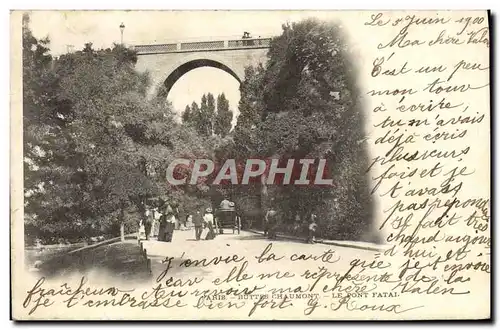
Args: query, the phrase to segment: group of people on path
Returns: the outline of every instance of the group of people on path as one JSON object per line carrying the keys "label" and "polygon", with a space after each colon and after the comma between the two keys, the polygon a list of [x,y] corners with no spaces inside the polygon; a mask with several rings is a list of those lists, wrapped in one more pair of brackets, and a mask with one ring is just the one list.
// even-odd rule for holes
{"label": "group of people on path", "polygon": [[217,227],[211,208],[206,208],[203,215],[198,210],[194,215],[188,214],[186,217],[184,222],[179,221],[178,210],[167,203],[166,207],[160,208],[145,209],[144,217],[139,224],[139,234],[145,236],[146,240],[154,238],[158,241],[168,242],[172,242],[175,229],[184,230],[188,230],[195,229],[195,239],[200,240],[205,229],[208,229],[204,239],[208,240],[215,239]]}
{"label": "group of people on path", "polygon": [[[195,239],[201,241],[203,234],[206,229],[205,240],[212,240],[216,237],[218,230],[218,221],[215,220],[213,211],[210,207],[205,209],[203,213],[199,211],[193,214],[188,214],[183,222],[179,222],[178,210],[167,203],[164,207],[160,208],[146,209],[144,219],[140,224],[140,229],[142,226],[147,240],[151,238],[155,238],[159,241],[172,242],[175,229],[186,230],[190,230],[194,227]],[[264,218],[264,234],[270,239],[276,239],[278,229],[280,225],[280,212],[271,206],[267,211]],[[301,222],[298,213],[295,218],[294,229],[294,234],[306,225],[307,229],[307,235],[306,242],[312,244],[316,242],[317,222],[317,218],[316,214],[311,214],[307,224]],[[220,205],[218,213],[219,220],[224,224],[225,217],[230,215],[235,211],[234,204],[225,198]]]}
{"label": "group of people on path", "polygon": [[178,211],[168,204],[163,208],[154,208],[145,210],[144,217],[139,224],[139,233],[144,235],[147,240],[154,237],[159,241],[171,242],[173,237],[173,233],[178,222],[177,217]]}
{"label": "group of people on path", "polygon": [[201,216],[201,212],[197,211],[194,217],[194,221],[195,235],[196,240],[200,240],[202,237],[203,229],[207,229],[208,231],[205,237],[205,240],[211,240],[216,237],[216,233],[215,229],[217,225],[216,225],[211,208],[207,208],[203,216]]}
{"label": "group of people on path", "polygon": [[[277,231],[280,225],[279,212],[274,208],[272,207],[268,209],[264,218],[264,234],[270,239],[277,239]],[[317,220],[317,215],[313,213],[310,215],[310,219],[307,224],[307,234],[306,243],[313,244],[316,242]],[[297,214],[296,216],[293,230],[295,235],[300,234],[300,229],[303,225],[300,220],[300,216]]]}

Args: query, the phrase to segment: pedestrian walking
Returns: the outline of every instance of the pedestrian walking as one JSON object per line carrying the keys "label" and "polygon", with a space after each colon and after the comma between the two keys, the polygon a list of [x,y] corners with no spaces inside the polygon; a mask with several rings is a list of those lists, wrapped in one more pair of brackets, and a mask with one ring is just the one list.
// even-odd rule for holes
{"label": "pedestrian walking", "polygon": [[211,208],[207,208],[205,213],[203,219],[205,223],[207,228],[208,228],[208,232],[205,238],[207,240],[211,240],[215,238],[214,223],[214,219]]}
{"label": "pedestrian walking", "polygon": [[203,229],[203,224],[204,224],[202,216],[200,212],[201,211],[197,211],[193,218],[193,222],[195,229],[195,236],[196,240],[200,240],[201,238],[202,233]]}
{"label": "pedestrian walking", "polygon": [[166,241],[166,232],[167,220],[166,215],[164,212],[164,210],[162,210],[160,214],[159,225],[158,235],[157,240],[160,241]]}
{"label": "pedestrian walking", "polygon": [[157,207],[156,207],[152,210],[153,216],[151,233],[151,237],[156,238],[158,238],[159,233],[159,229],[161,213],[159,211]]}
{"label": "pedestrian walking", "polygon": [[301,233],[301,227],[302,223],[300,214],[297,211],[296,213],[293,225],[293,235],[297,236],[301,236],[303,234],[303,230]]}
{"label": "pedestrian walking", "polygon": [[317,227],[317,222],[316,224],[317,218],[318,217],[314,214],[312,214],[311,217],[311,221],[308,228],[308,234],[307,243],[312,244],[314,244],[315,243],[315,239]]}
{"label": "pedestrian walking", "polygon": [[138,236],[138,240],[143,240],[141,239],[146,238],[146,235],[143,222],[142,218],[139,222],[138,227],[139,225]]}
{"label": "pedestrian walking", "polygon": [[276,231],[278,222],[278,212],[274,209],[272,208],[267,211],[265,218],[265,223],[264,234],[268,236],[269,239],[276,239],[277,235]]}
{"label": "pedestrian walking", "polygon": [[175,218],[173,210],[170,205],[167,204],[163,209],[163,213],[160,218],[160,223],[158,237],[158,241],[171,242],[173,237],[173,232],[175,228]]}
{"label": "pedestrian walking", "polygon": [[174,213],[170,207],[169,211],[167,207],[166,224],[166,233],[165,237],[167,242],[172,242],[174,230],[175,230],[176,224],[177,221]]}
{"label": "pedestrian walking", "polygon": [[174,218],[174,229],[177,230],[182,229],[180,228],[181,222],[181,218],[180,218],[178,205],[174,204],[173,208],[172,206],[173,213],[172,211]]}
{"label": "pedestrian walking", "polygon": [[152,220],[152,215],[149,209],[146,209],[144,213],[143,222],[146,239],[147,240],[149,240],[151,234]]}

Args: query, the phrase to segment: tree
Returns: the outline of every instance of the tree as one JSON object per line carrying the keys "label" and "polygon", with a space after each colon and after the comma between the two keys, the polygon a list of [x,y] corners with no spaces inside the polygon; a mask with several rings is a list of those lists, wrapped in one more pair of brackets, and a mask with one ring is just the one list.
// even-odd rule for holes
{"label": "tree", "polygon": [[263,110],[264,106],[262,98],[263,92],[263,79],[265,70],[261,63],[258,67],[252,67],[252,66],[245,68],[245,77],[240,86],[240,99],[238,107],[240,113],[236,125],[234,129],[235,151],[239,157],[244,158],[262,149],[259,145],[260,141],[256,129],[262,118]]}
{"label": "tree", "polygon": [[244,79],[240,86],[240,95],[241,95],[238,107],[240,114],[237,122],[236,129],[247,128],[254,126],[260,121],[262,114],[264,105],[263,103],[262,96],[264,92],[264,87],[262,83],[265,69],[261,63],[256,67],[249,66],[245,68],[245,74]]}
{"label": "tree", "polygon": [[73,204],[75,208],[66,212],[66,216],[77,217],[79,222],[93,226],[97,222],[106,223],[108,228],[112,229],[115,223],[120,225],[120,233],[124,232],[124,211],[132,208],[140,211],[141,199],[149,194],[153,194],[155,187],[140,169],[142,155],[130,151],[140,150],[141,144],[146,142],[147,122],[138,115],[147,116],[149,110],[145,102],[145,92],[147,88],[147,79],[134,71],[132,63],[128,62],[128,57],[119,55],[124,49],[94,50],[88,42],[82,51],[61,56],[54,66],[54,70],[58,76],[57,95],[58,103],[65,106],[66,114],[62,116],[68,121],[61,130],[69,136],[70,145],[78,152],[77,164],[65,162],[66,170],[70,173],[80,173],[76,189],[77,194],[74,198]]}
{"label": "tree", "polygon": [[214,129],[216,118],[216,111],[215,100],[213,94],[209,93],[207,95],[207,116],[206,116],[208,121],[207,126],[209,133],[210,136],[214,134]]}
{"label": "tree", "polygon": [[201,127],[200,125],[202,118],[202,114],[200,109],[198,105],[194,100],[191,105],[191,110],[190,114],[189,125],[195,129],[195,131],[199,133],[201,131]]}
{"label": "tree", "polygon": [[[23,57],[23,112],[24,134],[24,151],[26,158],[33,160],[39,157],[40,153],[40,144],[45,144],[40,140],[45,140],[50,136],[49,132],[50,126],[57,121],[51,108],[51,100],[54,96],[52,86],[54,82],[55,78],[51,71],[52,57],[48,52],[49,38],[38,40],[33,36],[29,26],[30,19],[28,14],[23,14],[23,38],[22,43],[23,49],[22,53]],[[29,190],[29,176],[26,182]]]}
{"label": "tree", "polygon": [[203,136],[208,137],[214,135],[214,129],[216,117],[215,108],[215,102],[214,97],[211,93],[203,94],[201,100],[200,107],[193,102],[191,108],[186,107],[185,111],[183,113],[183,122],[195,128],[198,133]]}
{"label": "tree", "polygon": [[60,221],[68,210],[74,206],[73,200],[76,176],[67,170],[66,163],[70,160],[78,164],[78,153],[73,150],[69,142],[69,136],[61,131],[70,115],[65,112],[64,104],[57,103],[57,76],[52,70],[53,59],[49,53],[49,38],[38,40],[33,36],[29,27],[30,19],[28,14],[23,14],[23,97],[24,169],[25,179],[24,183],[25,203],[25,223],[26,241],[30,242],[42,232],[50,233],[55,231],[54,225],[61,222],[59,227],[64,227],[69,234],[79,222],[68,218],[64,223]]}
{"label": "tree", "polygon": [[96,50],[88,42],[82,51],[63,55],[54,61],[48,54],[48,40],[37,41],[31,34],[26,17],[23,32],[23,99],[25,134],[26,213],[25,231],[29,237],[39,237],[51,241],[61,238],[82,238],[95,235],[123,233],[127,225],[129,231],[134,229],[144,210],[145,202],[149,197],[160,196],[165,200],[181,199],[184,195],[192,192],[181,189],[174,190],[165,180],[165,171],[169,163],[176,158],[206,157],[205,142],[190,129],[185,129],[176,123],[170,105],[159,95],[151,101],[146,94],[149,87],[148,75],[139,73],[133,68],[137,58],[134,52],[116,44],[112,49]]}
{"label": "tree", "polygon": [[200,110],[200,118],[198,124],[199,129],[198,130],[199,134],[203,135],[204,136],[210,136],[211,134],[211,125],[209,109],[208,108],[207,97],[204,93],[201,99]]}
{"label": "tree", "polygon": [[[239,106],[240,113],[234,139],[237,153],[247,155],[257,154],[263,157],[282,158],[319,158],[327,160],[327,175],[334,180],[334,187],[316,186],[279,186],[271,193],[279,207],[290,215],[297,211],[307,214],[315,211],[319,215],[321,231],[331,238],[361,239],[370,226],[372,203],[365,172],[367,164],[367,156],[363,140],[363,118],[361,114],[356,83],[347,47],[341,29],[334,24],[310,19],[284,26],[282,34],[271,41],[266,68],[246,69],[245,80],[240,87],[241,99]],[[292,215],[285,218],[292,219]]]}
{"label": "tree", "polygon": [[186,107],[183,113],[182,114],[182,120],[184,124],[186,124],[190,123],[191,117],[191,110],[189,105],[186,105]]}
{"label": "tree", "polygon": [[217,97],[217,115],[215,123],[215,134],[219,135],[224,138],[229,133],[231,129],[231,125],[233,114],[229,108],[229,103],[223,92],[222,94]]}

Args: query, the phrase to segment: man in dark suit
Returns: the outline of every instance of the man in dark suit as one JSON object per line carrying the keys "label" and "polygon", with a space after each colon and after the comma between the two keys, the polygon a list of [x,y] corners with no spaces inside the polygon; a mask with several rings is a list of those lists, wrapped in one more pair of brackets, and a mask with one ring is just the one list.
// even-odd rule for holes
{"label": "man in dark suit", "polygon": [[200,211],[198,211],[194,214],[193,219],[193,223],[195,228],[195,232],[196,240],[200,240],[203,229],[203,224],[204,222],[201,214]]}

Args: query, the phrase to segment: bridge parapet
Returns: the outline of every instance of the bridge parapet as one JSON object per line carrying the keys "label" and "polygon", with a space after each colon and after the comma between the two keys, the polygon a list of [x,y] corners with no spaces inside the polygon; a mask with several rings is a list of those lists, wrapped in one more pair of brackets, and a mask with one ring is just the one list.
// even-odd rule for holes
{"label": "bridge parapet", "polygon": [[268,48],[270,47],[271,38],[251,38],[247,39],[228,40],[210,41],[186,42],[163,44],[141,45],[136,45],[132,47],[138,55],[168,53],[188,52],[199,51],[205,51],[237,49]]}
{"label": "bridge parapet", "polygon": [[183,50],[211,50],[224,48],[224,41],[210,41],[206,42],[194,42],[180,43],[180,49]]}
{"label": "bridge parapet", "polygon": [[247,39],[229,40],[228,43],[228,48],[239,48],[243,47],[244,48],[265,47],[270,47],[270,44],[271,38],[264,38],[260,39]]}

